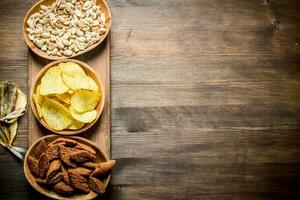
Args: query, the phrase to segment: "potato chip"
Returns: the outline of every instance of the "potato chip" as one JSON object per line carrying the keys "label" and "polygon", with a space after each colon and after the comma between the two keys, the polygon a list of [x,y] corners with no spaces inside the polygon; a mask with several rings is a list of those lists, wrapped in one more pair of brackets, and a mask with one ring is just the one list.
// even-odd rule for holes
{"label": "potato chip", "polygon": [[38,102],[36,94],[33,94],[33,99],[36,109],[38,113],[39,118],[42,118],[42,110],[41,106]]}
{"label": "potato chip", "polygon": [[98,86],[94,80],[93,78],[92,80],[92,78],[88,76],[87,79],[87,81],[89,85],[89,90],[99,91],[98,90]]}
{"label": "potato chip", "polygon": [[89,85],[86,82],[84,77],[79,77],[81,78],[69,76],[65,74],[62,74],[63,80],[66,85],[70,88],[75,91],[75,90],[84,88],[88,88]]}
{"label": "potato chip", "polygon": [[73,62],[67,62],[65,63],[61,63],[58,65],[62,72],[62,73],[72,77],[85,76],[86,74],[84,70],[77,64]]}
{"label": "potato chip", "polygon": [[80,89],[97,90],[98,90],[98,87],[94,80],[91,77],[87,76],[77,77],[69,76],[65,74],[62,74],[63,78],[63,80],[68,87],[75,91],[75,90]]}
{"label": "potato chip", "polygon": [[70,106],[69,110],[74,119],[83,123],[89,123],[95,120],[97,116],[97,112],[96,110],[88,111],[90,112],[80,113],[76,112],[72,106]]}
{"label": "potato chip", "polygon": [[75,110],[77,112],[81,113],[91,111],[96,107],[100,99],[100,94],[98,91],[84,90],[76,90],[72,96],[71,97],[71,105]]}
{"label": "potato chip", "polygon": [[61,94],[67,92],[69,89],[64,82],[62,78],[62,73],[59,67],[58,66],[54,66],[54,67],[49,68],[45,74],[43,76],[41,80],[40,93],[42,95]]}
{"label": "potato chip", "polygon": [[55,97],[56,97],[61,101],[68,105],[72,104],[71,103],[71,95],[68,93],[62,93],[64,94],[55,95]]}
{"label": "potato chip", "polygon": [[52,129],[57,130],[62,130],[67,128],[72,122],[72,117],[68,111],[68,110],[66,107],[59,103],[47,97],[45,97],[44,100],[42,107],[42,113],[43,117],[46,122]]}
{"label": "potato chip", "polygon": [[74,130],[78,130],[82,128],[85,124],[85,123],[80,122],[74,119],[70,125],[69,125],[67,129]]}
{"label": "potato chip", "polygon": [[38,85],[36,89],[36,94],[35,92],[38,104],[42,105],[43,99],[43,97],[40,93],[40,85]]}

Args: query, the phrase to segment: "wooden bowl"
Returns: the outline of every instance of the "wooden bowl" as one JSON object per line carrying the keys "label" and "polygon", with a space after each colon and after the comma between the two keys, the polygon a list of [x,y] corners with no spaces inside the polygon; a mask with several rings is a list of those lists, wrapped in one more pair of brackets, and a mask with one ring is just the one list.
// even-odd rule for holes
{"label": "wooden bowl", "polygon": [[[67,136],[49,135],[41,138],[36,141],[28,150],[25,156],[24,161],[24,173],[27,180],[34,189],[44,195],[51,198],[56,199],[66,199],[66,197],[58,194],[48,189],[41,186],[36,182],[35,178],[30,171],[28,165],[27,160],[29,155],[33,155],[35,150],[38,145],[40,141],[45,140],[47,144],[58,138],[62,138],[63,137],[72,139],[89,146],[95,150],[97,154],[96,155],[98,160],[101,161],[107,161],[109,160],[107,156],[98,148],[96,144],[86,139],[80,137],[72,136]],[[71,196],[67,198],[73,200],[89,199],[93,199],[98,196],[98,194],[92,191],[90,193],[86,194],[75,194]],[[105,187],[106,188],[109,182],[111,175],[108,175],[103,181],[103,183]]]}
{"label": "wooden bowl", "polygon": [[[64,59],[66,60],[62,60],[54,61],[48,64],[40,70],[40,71],[37,75],[33,84],[30,91],[30,103],[32,111],[38,121],[47,129],[58,134],[63,135],[73,135],[78,134],[85,131],[91,127],[99,118],[103,110],[105,101],[105,93],[103,84],[101,80],[98,76],[97,74],[90,66],[83,62],[73,59]],[[64,130],[60,131],[52,129],[45,121],[43,118],[40,119],[37,112],[35,105],[33,101],[33,95],[36,91],[36,87],[40,84],[41,79],[45,73],[49,68],[64,62],[73,62],[79,64],[92,79],[94,79],[102,95],[100,101],[96,107],[95,109],[97,110],[97,115],[96,119],[92,122],[84,125],[81,129],[77,130]]]}
{"label": "wooden bowl", "polygon": [[40,9],[40,5],[44,5],[48,6],[55,2],[55,0],[42,0],[38,2],[37,2],[27,13],[24,19],[23,24],[23,34],[25,41],[30,49],[36,54],[41,57],[51,60],[57,60],[75,57],[87,52],[93,49],[97,46],[102,43],[107,36],[110,30],[111,26],[111,14],[108,6],[105,0],[97,0],[97,5],[101,6],[101,10],[105,13],[106,19],[106,32],[100,36],[101,38],[98,42],[83,50],[76,53],[69,57],[63,56],[59,57],[59,56],[50,56],[39,48],[30,40],[26,30],[27,26],[27,21],[31,15],[39,11]]}

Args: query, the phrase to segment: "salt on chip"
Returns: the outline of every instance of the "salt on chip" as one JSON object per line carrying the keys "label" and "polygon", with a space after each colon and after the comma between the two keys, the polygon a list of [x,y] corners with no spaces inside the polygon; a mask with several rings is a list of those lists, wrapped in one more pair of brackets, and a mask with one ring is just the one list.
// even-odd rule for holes
{"label": "salt on chip", "polygon": [[42,110],[41,106],[38,102],[36,94],[33,94],[33,100],[38,114],[39,118],[42,118]]}
{"label": "salt on chip", "polygon": [[52,129],[57,130],[61,130],[65,129],[71,124],[73,119],[69,112],[67,108],[61,104],[49,98],[45,97],[42,107],[42,111],[43,117],[45,121]]}
{"label": "salt on chip", "polygon": [[72,62],[67,62],[65,63],[61,63],[58,65],[62,72],[62,73],[72,77],[85,76],[86,74],[84,70],[76,63]]}
{"label": "salt on chip", "polygon": [[97,112],[96,110],[88,111],[90,112],[81,113],[75,112],[77,111],[73,109],[71,105],[69,109],[69,110],[73,118],[83,123],[89,123],[95,120],[97,116]]}
{"label": "salt on chip", "polygon": [[81,113],[91,111],[96,107],[100,99],[101,94],[97,91],[87,90],[76,90],[72,96],[71,97],[71,105],[75,110],[77,112]]}
{"label": "salt on chip", "polygon": [[65,83],[64,82],[62,77],[62,73],[59,67],[57,66],[55,66],[48,69],[41,79],[40,94],[43,95],[61,94],[67,92],[69,89]]}
{"label": "salt on chip", "polygon": [[80,122],[74,119],[70,125],[69,125],[67,129],[74,130],[78,130],[82,128],[85,124],[85,123]]}

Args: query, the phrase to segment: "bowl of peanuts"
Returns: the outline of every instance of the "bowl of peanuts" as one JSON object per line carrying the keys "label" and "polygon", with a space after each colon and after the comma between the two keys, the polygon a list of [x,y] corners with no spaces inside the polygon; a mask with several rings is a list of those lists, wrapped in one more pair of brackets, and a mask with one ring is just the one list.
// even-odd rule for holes
{"label": "bowl of peanuts", "polygon": [[75,0],[43,0],[38,2],[29,10],[24,19],[23,24],[23,34],[25,41],[30,49],[39,56],[51,60],[56,60],[70,58],[80,55],[93,49],[103,42],[109,33],[111,25],[111,14],[108,6],[105,0],[87,0],[83,1]]}

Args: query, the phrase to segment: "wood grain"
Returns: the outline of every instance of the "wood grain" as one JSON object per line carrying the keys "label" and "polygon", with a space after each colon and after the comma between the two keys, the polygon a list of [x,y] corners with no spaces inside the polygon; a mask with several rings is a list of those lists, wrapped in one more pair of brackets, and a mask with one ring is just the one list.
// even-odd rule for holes
{"label": "wood grain", "polygon": [[[111,119],[112,123],[111,136],[111,156],[119,162],[113,172],[110,189],[102,199],[181,199],[245,199],[249,200],[284,199],[300,199],[300,161],[300,128],[299,124],[300,116],[300,2],[296,0],[259,0],[247,1],[225,0],[109,0],[108,4],[112,13],[111,46]],[[35,1],[3,0],[0,4],[0,65],[0,79],[13,79],[26,92],[27,49],[22,37],[22,18]],[[32,191],[24,179],[21,166],[4,150],[0,150],[0,197],[4,199],[39,199],[43,198]],[[15,144],[27,148],[27,118],[23,117]],[[3,41],[11,39],[10,45]]]}

